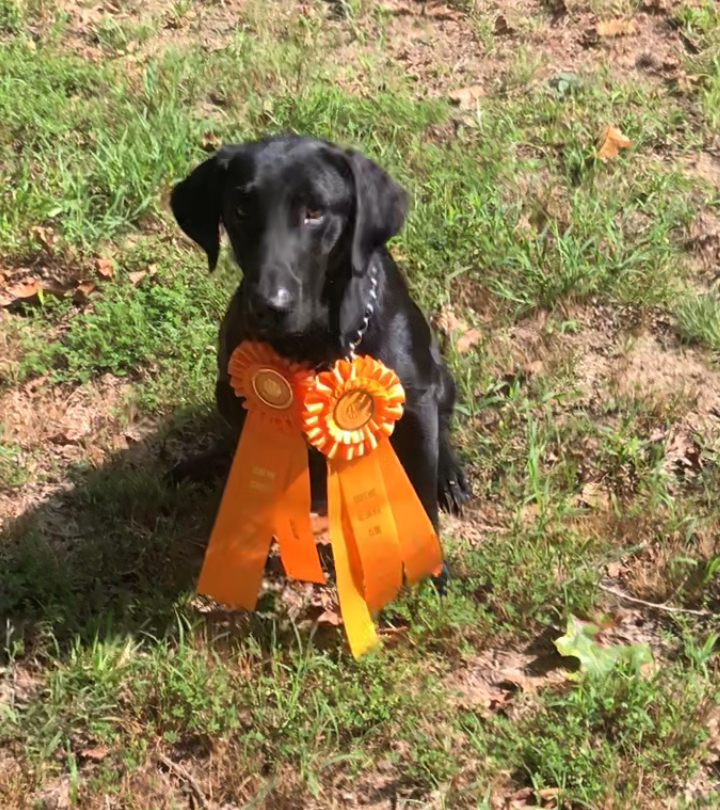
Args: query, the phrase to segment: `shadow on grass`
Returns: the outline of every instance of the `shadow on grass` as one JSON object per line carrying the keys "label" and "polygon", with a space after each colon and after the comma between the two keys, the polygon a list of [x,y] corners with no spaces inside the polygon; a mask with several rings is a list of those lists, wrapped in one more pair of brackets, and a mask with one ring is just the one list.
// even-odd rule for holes
{"label": "shadow on grass", "polygon": [[[124,451],[114,452],[101,467],[77,466],[68,468],[66,485],[4,526],[0,534],[0,620],[4,636],[0,654],[66,656],[77,639],[82,643],[143,634],[152,638],[174,637],[201,615],[191,603],[207,542],[222,493],[222,477],[205,486],[184,483],[177,486],[163,478],[175,462],[208,448],[220,439],[232,441],[214,410],[205,407],[178,412]],[[282,642],[269,600],[261,600],[259,613],[211,611],[203,615],[212,628],[236,635],[252,634],[262,649]],[[278,558],[271,557],[266,570],[271,578],[279,579],[283,573]],[[287,626],[288,644],[296,643],[294,628]],[[341,643],[341,631],[334,627],[331,634]]]}

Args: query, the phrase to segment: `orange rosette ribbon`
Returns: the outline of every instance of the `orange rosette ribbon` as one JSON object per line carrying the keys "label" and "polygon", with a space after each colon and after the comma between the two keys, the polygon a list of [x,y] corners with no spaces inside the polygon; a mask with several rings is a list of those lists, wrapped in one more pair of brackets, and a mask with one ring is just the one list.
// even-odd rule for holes
{"label": "orange rosette ribbon", "polygon": [[245,341],[234,351],[229,364],[230,383],[248,411],[208,546],[197,589],[221,603],[252,610],[256,604],[272,536],[276,536],[285,570],[292,578],[320,583],[325,581],[310,524],[311,501],[307,449],[299,421],[299,404],[315,373],[281,359],[268,345]]}
{"label": "orange rosette ribbon", "polygon": [[403,413],[405,395],[397,374],[369,356],[337,361],[332,370],[319,373],[305,394],[300,420],[308,441],[328,457],[328,514],[340,606],[351,651],[356,658],[376,644],[378,640],[371,614],[395,598],[403,582],[403,570],[409,583],[437,572],[442,564],[442,553],[437,535],[389,440],[396,422]]}

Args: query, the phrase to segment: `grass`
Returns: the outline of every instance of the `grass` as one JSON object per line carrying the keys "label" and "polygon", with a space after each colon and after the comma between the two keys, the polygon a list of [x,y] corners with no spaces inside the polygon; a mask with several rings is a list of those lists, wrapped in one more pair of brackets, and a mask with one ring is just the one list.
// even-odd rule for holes
{"label": "grass", "polygon": [[[523,6],[513,47],[487,23],[484,3],[452,3],[451,26],[396,15],[372,2],[347,2],[330,15],[325,4],[246,4],[231,14],[223,3],[129,5],[125,18],[111,11],[80,26],[73,10],[38,1],[0,0],[1,283],[27,279],[96,285],[86,297],[39,295],[0,310],[0,790],[2,808],[59,807],[180,808],[384,806],[450,808],[544,807],[642,810],[716,807],[720,744],[717,737],[720,531],[714,392],[720,392],[717,290],[697,275],[693,245],[716,246],[714,234],[687,235],[718,208],[714,187],[687,171],[688,162],[710,148],[716,127],[720,21],[712,2],[681,2],[666,20],[665,36],[692,43],[670,78],[629,72],[597,50],[564,93],[544,70],[557,45],[547,17]],[[162,475],[173,461],[222,433],[212,405],[217,326],[239,274],[226,255],[214,277],[171,220],[164,202],[168,187],[219,142],[289,129],[359,146],[410,189],[414,207],[394,247],[418,300],[429,314],[451,311],[480,337],[468,350],[450,338],[445,349],[460,395],[454,435],[474,481],[476,498],[464,520],[447,521],[444,537],[453,577],[442,600],[427,583],[405,593],[381,615],[384,649],[353,663],[339,627],[316,621],[302,591],[273,582],[254,615],[207,611],[192,594],[220,494],[218,487],[169,487]],[[412,33],[451,38],[456,25],[469,42],[479,32],[485,91],[474,110],[458,110],[444,101],[455,65],[437,65],[413,83],[401,62]],[[601,679],[559,655],[553,645],[570,615],[601,624],[603,643],[649,643],[654,665],[641,673],[621,665]],[[607,163],[593,157],[597,138],[608,123],[620,127],[633,144]],[[601,18],[637,14],[638,3],[591,3]],[[567,3],[570,28],[581,36],[585,4]],[[112,273],[98,276],[98,259],[109,260]],[[608,586],[641,601],[622,602]]]}

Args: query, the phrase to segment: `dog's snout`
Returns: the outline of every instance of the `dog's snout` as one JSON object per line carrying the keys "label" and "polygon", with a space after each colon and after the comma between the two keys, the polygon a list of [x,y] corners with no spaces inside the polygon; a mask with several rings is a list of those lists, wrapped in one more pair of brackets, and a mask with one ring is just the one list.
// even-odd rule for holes
{"label": "dog's snout", "polygon": [[278,287],[269,294],[264,294],[259,290],[253,297],[251,303],[252,314],[258,325],[262,327],[271,327],[280,323],[287,312],[293,307],[293,296],[286,287]]}

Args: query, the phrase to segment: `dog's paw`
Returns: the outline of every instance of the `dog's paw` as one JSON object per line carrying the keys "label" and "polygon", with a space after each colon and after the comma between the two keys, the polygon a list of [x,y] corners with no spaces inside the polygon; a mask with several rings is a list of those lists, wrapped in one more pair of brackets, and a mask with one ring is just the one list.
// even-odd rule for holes
{"label": "dog's paw", "polygon": [[452,457],[440,458],[438,474],[438,500],[440,508],[452,514],[461,514],[464,506],[472,496],[472,489],[459,462]]}
{"label": "dog's paw", "polygon": [[232,462],[232,456],[226,449],[214,448],[212,450],[181,460],[166,472],[164,478],[167,483],[176,486],[183,482],[188,482],[208,486],[212,486],[219,480],[227,476]]}

